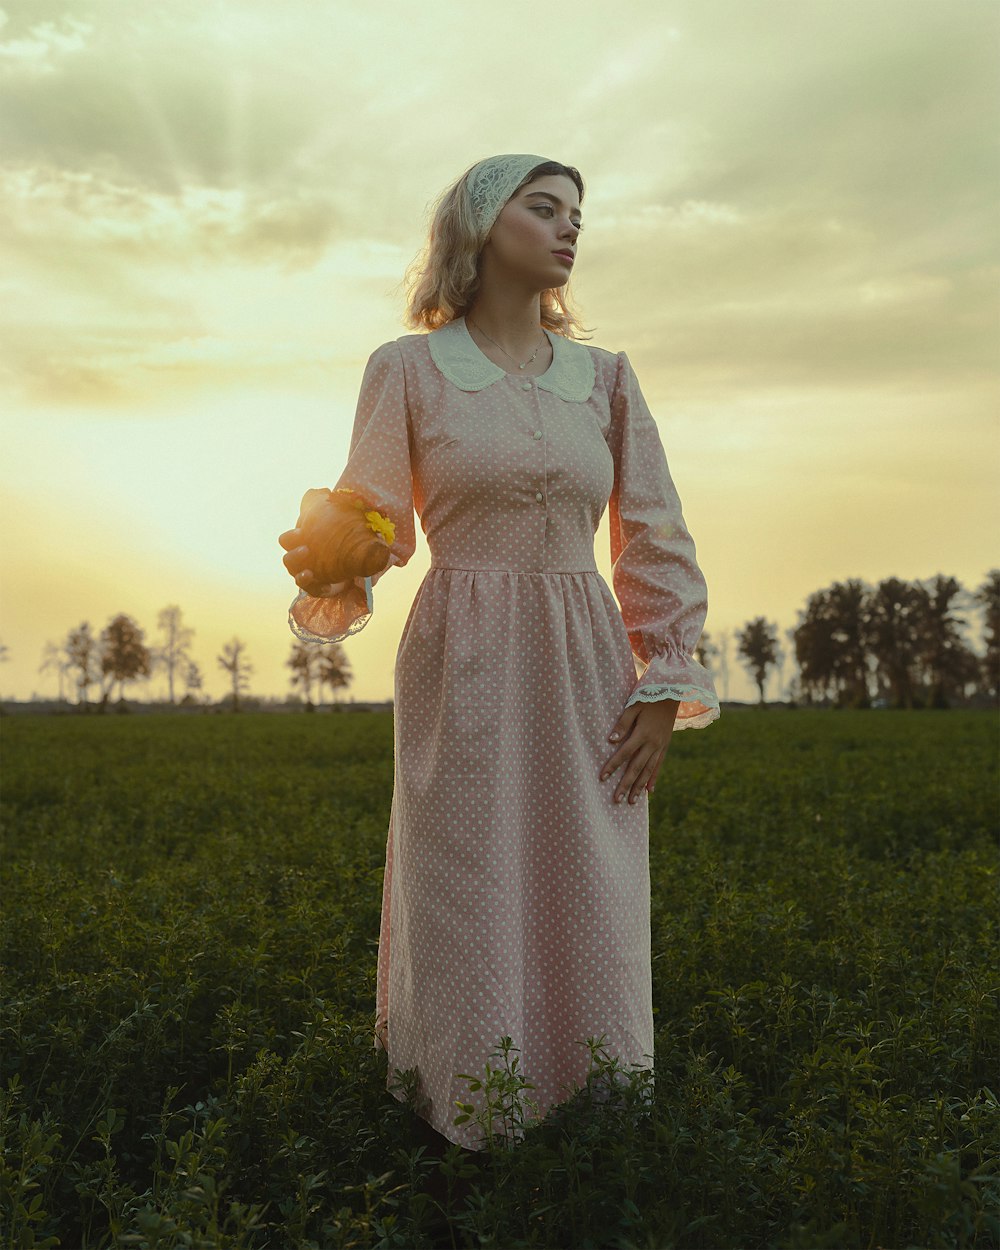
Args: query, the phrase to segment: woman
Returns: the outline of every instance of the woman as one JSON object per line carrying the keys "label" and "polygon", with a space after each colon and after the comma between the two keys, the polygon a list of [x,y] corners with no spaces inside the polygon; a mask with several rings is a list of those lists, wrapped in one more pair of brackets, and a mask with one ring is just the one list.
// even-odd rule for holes
{"label": "woman", "polygon": [[[378,963],[375,1044],[387,1048],[390,1086],[396,1069],[417,1069],[422,1116],[443,1138],[475,1150],[485,1146],[475,1119],[455,1125],[457,1100],[485,1105],[458,1073],[482,1076],[503,1035],[520,1048],[520,1068],[542,1115],[584,1082],[590,1062],[586,1038],[599,1036],[624,1067],[653,1065],[647,805],[674,730],[706,726],[720,715],[712,678],[693,655],[707,612],[706,588],[659,437],[626,354],[583,345],[563,294],[577,253],[584,185],[577,170],[534,154],[507,154],[476,163],[441,197],[410,294],[406,323],[417,332],[379,346],[366,364],[348,461],[337,483],[389,518],[391,539],[388,567],[405,565],[415,550],[414,508],[432,557],[403,629],[395,665],[395,776],[386,858]],[[373,612],[372,588],[383,572],[326,585],[318,575],[301,523],[281,536],[285,565],[300,587],[288,620],[299,639],[332,643],[364,627]],[[621,610],[595,566],[593,536],[609,505],[613,580]],[[637,681],[633,652],[647,667]]]}

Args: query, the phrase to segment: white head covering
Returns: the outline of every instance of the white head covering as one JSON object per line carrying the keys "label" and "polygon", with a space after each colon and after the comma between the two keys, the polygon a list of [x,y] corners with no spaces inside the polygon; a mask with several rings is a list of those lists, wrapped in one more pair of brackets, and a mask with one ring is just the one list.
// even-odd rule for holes
{"label": "white head covering", "polygon": [[468,183],[474,213],[481,232],[484,236],[492,226],[504,205],[527,174],[533,169],[551,159],[534,154],[504,154],[485,159],[474,166],[470,173]]}

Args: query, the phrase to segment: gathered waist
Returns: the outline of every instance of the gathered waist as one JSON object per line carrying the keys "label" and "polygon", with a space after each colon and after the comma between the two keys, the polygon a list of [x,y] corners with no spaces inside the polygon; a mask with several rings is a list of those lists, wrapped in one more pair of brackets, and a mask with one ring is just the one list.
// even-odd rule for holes
{"label": "gathered waist", "polygon": [[600,575],[596,565],[581,568],[550,570],[526,569],[513,569],[509,567],[463,565],[459,566],[432,562],[428,571],[436,571],[490,573],[500,573],[512,576],[536,576],[549,577],[591,575]]}

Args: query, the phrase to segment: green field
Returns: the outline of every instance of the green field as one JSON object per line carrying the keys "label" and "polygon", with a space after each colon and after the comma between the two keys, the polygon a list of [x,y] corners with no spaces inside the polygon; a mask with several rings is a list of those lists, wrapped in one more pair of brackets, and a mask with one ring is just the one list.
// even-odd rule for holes
{"label": "green field", "polygon": [[[432,1245],[429,1173],[439,1165],[410,1136],[411,1111],[385,1090],[385,1056],[372,1048],[376,952],[393,764],[389,713],[330,715],[7,717],[3,722],[3,981],[0,1214],[2,1247],[416,1247]],[[600,1105],[584,1093],[511,1149],[489,1151],[469,1202],[451,1207],[453,1245],[483,1247],[792,1248],[985,1247],[1000,1243],[997,1078],[997,719],[989,712],[908,713],[746,709],[674,739],[650,807],[656,1076],[652,1116]]]}

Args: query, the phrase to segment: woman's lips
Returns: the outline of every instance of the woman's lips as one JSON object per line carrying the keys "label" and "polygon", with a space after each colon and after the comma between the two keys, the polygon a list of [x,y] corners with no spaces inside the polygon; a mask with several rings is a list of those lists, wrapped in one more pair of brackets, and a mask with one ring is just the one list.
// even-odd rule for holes
{"label": "woman's lips", "polygon": [[557,252],[552,253],[561,259],[568,261],[571,265],[574,261],[574,257],[570,254],[565,252]]}

